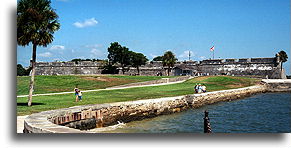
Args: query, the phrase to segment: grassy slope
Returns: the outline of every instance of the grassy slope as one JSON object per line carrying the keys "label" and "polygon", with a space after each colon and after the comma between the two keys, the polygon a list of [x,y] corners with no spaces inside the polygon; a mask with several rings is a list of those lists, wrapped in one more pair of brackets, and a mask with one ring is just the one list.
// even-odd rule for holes
{"label": "grassy slope", "polygon": [[[75,87],[78,83],[78,87],[82,90],[100,89],[124,84],[131,83],[146,81],[155,80],[163,78],[164,77],[148,76],[36,76],[35,79],[35,89],[34,94],[49,93],[61,92],[72,91]],[[22,77],[17,77],[17,95],[24,95],[28,94],[30,77],[26,76],[20,76]]]}
{"label": "grassy slope", "polygon": [[118,90],[108,90],[96,92],[91,92],[83,93],[83,98],[84,98],[82,102],[74,102],[75,98],[73,93],[64,95],[44,96],[33,97],[33,107],[27,107],[26,98],[17,98],[17,115],[24,115],[42,111],[68,107],[72,106],[90,104],[97,104],[113,102],[129,101],[134,100],[155,98],[175,96],[184,95],[193,93],[193,88],[196,83],[202,83],[206,85],[208,91],[212,91],[228,89],[244,87],[256,84],[260,80],[256,79],[244,78],[240,77],[220,76],[213,77],[201,77],[189,80],[183,83],[175,84],[160,86],[149,87],[133,88]]}

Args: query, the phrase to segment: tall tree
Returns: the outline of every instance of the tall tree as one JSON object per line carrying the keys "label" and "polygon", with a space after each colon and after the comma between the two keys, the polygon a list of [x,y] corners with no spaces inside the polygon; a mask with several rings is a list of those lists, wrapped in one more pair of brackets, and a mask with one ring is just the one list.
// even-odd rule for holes
{"label": "tall tree", "polygon": [[168,66],[168,77],[169,75],[169,74],[172,66],[173,68],[174,66],[174,65],[177,60],[178,59],[174,57],[176,56],[170,51],[168,51],[164,53],[163,57],[163,61],[161,62],[163,62],[163,66]]}
{"label": "tall tree", "polygon": [[52,7],[50,6],[51,2],[50,0],[20,0],[17,5],[17,44],[22,46],[26,46],[32,43],[32,54],[31,67],[32,67],[30,84],[29,89],[28,106],[31,106],[32,102],[32,98],[34,83],[35,68],[36,56],[36,50],[37,46],[43,46],[45,47],[53,41],[53,33],[59,29],[60,25],[58,22],[58,16]]}
{"label": "tall tree", "polygon": [[283,68],[282,68],[284,61],[285,63],[288,59],[288,57],[285,51],[281,50],[278,54],[279,58],[282,63],[281,64],[281,72]]}
{"label": "tall tree", "polygon": [[119,63],[122,69],[122,72],[124,75],[125,71],[125,67],[131,65],[130,55],[129,50],[127,47],[123,46],[122,46],[117,42],[113,42],[115,43],[111,43],[110,48],[109,46],[108,51],[109,55],[108,53],[109,64],[112,65],[116,63]]}
{"label": "tall tree", "polygon": [[144,65],[145,65],[148,60],[145,55],[144,55],[141,53],[139,53],[131,52],[131,65],[136,68],[137,68],[138,76],[140,73],[139,66]]}

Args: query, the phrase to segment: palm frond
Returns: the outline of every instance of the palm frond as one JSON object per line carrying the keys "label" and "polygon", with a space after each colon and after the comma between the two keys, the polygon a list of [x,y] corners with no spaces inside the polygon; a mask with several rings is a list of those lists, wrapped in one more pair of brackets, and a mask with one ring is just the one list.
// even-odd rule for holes
{"label": "palm frond", "polygon": [[17,41],[18,45],[25,46],[29,44],[30,42],[39,46],[46,46],[53,41],[53,33],[59,29],[60,28],[60,24],[58,22],[58,16],[55,12],[51,7],[50,4],[51,2],[48,0],[21,0],[18,2],[17,11]]}

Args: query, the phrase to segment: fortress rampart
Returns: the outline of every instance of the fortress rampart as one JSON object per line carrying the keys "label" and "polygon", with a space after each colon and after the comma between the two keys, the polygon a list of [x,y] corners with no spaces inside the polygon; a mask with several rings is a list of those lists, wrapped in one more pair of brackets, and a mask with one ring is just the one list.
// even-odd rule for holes
{"label": "fortress rampart", "polygon": [[[207,75],[223,75],[246,76],[266,78],[276,78],[276,79],[285,77],[281,70],[281,63],[277,58],[273,57],[274,58],[253,58],[231,59],[218,59],[198,61],[178,61],[172,69],[170,75],[190,75],[194,76]],[[79,62],[40,62],[36,63],[36,75],[77,75],[75,74],[84,75],[88,75],[101,74],[102,70],[103,63],[99,62],[85,61]],[[153,76],[160,75],[167,75],[167,67],[164,67],[161,61],[153,61],[139,67],[140,71],[140,75],[149,75]],[[125,75],[135,75],[138,73],[136,68],[132,67],[128,67],[128,69],[125,73]],[[119,74],[123,74],[122,73],[119,67]]]}

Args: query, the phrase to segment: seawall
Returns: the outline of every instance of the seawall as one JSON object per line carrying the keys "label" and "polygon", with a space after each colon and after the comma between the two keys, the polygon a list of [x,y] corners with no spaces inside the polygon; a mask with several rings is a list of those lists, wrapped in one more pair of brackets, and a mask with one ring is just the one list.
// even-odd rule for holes
{"label": "seawall", "polygon": [[97,130],[92,131],[88,130],[96,127],[105,127],[117,124],[119,122],[128,122],[136,120],[140,120],[165,114],[169,114],[182,111],[188,108],[196,108],[205,105],[221,101],[227,101],[237,99],[259,93],[268,91],[267,85],[257,85],[243,88],[203,93],[204,94],[196,94],[181,96],[162,98],[133,101],[91,105],[77,106],[61,109],[41,112],[33,114],[27,117],[24,122],[24,132],[27,133],[93,133],[98,132],[98,129],[103,130],[103,128],[97,128]]}
{"label": "seawall", "polygon": [[278,92],[291,91],[291,79],[263,79],[262,82],[265,83],[265,84],[270,92]]}

